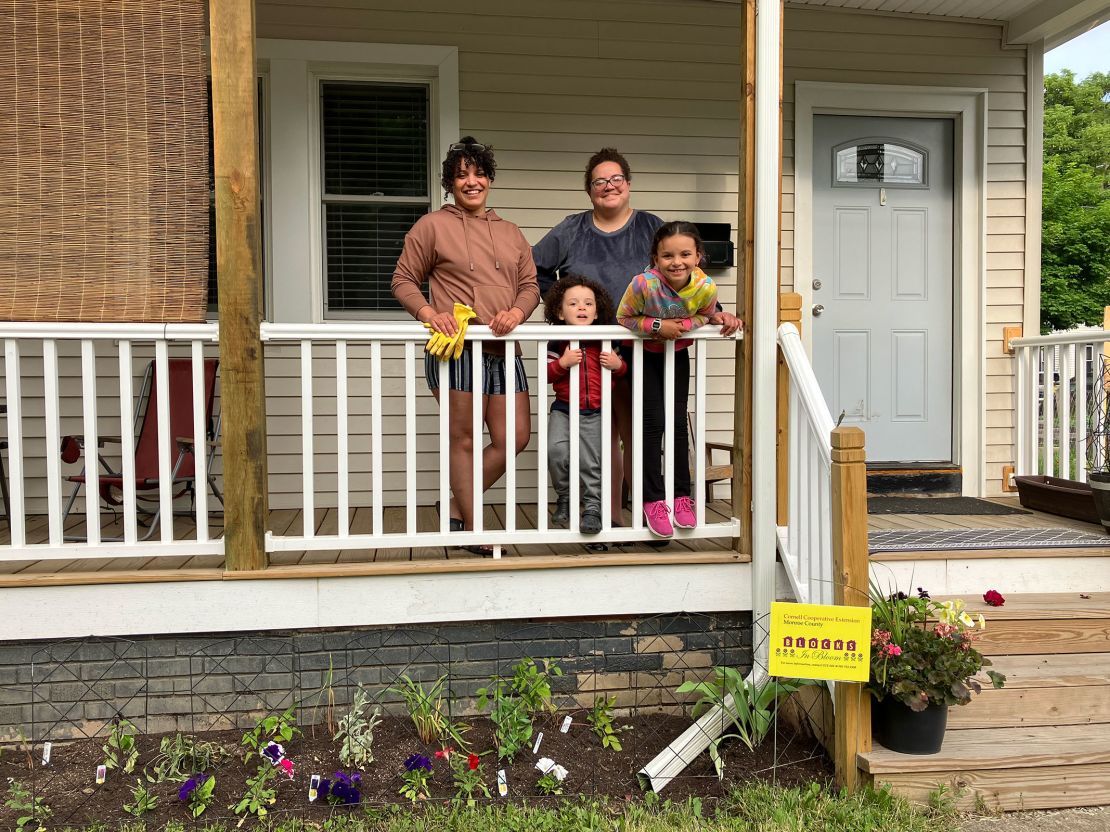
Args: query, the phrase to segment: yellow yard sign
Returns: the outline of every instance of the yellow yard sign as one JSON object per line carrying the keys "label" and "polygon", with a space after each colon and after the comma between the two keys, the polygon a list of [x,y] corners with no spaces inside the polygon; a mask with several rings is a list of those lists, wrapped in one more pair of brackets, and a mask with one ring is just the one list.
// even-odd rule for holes
{"label": "yellow yard sign", "polygon": [[775,676],[808,679],[865,682],[869,679],[871,612],[870,607],[819,605],[773,602],[771,606],[769,674]]}

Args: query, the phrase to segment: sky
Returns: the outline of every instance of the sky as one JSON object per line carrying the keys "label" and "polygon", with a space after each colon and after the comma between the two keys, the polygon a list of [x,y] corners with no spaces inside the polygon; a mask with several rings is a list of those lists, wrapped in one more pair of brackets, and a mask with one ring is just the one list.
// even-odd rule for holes
{"label": "sky", "polygon": [[1071,69],[1078,79],[1082,79],[1094,72],[1110,72],[1110,21],[1045,54],[1044,70],[1047,75],[1064,69]]}

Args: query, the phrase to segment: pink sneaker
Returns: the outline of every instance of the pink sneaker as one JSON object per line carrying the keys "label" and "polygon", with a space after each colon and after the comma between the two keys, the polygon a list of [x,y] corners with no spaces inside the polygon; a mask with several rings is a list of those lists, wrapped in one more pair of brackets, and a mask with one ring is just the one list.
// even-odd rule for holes
{"label": "pink sneaker", "polygon": [[669,508],[664,500],[644,503],[644,514],[649,531],[657,537],[668,538],[673,536],[674,530],[669,518]]}
{"label": "pink sneaker", "polygon": [[695,504],[691,497],[676,497],[674,504],[674,525],[681,528],[687,529],[691,529],[695,528],[697,524],[695,508]]}

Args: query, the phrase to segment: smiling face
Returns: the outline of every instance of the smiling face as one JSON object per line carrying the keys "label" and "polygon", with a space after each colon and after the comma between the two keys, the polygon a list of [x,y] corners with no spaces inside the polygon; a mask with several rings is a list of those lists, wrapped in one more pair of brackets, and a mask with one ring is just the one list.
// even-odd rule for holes
{"label": "smiling face", "polygon": [[[595,209],[613,213],[621,213],[629,207],[631,183],[627,180],[618,186],[608,182],[599,188],[591,185],[589,195]],[[591,173],[591,182],[600,179],[608,179],[614,176],[624,176],[620,165],[615,162],[603,162],[595,167]]]}
{"label": "smiling face", "polygon": [[593,290],[586,286],[574,286],[567,289],[564,294],[559,312],[560,320],[569,325],[584,326],[592,325],[597,318],[597,307],[596,300]]}
{"label": "smiling face", "polygon": [[486,174],[473,165],[460,162],[452,186],[452,194],[456,206],[471,214],[478,215],[485,211],[490,185],[490,180]]}
{"label": "smiling face", "polygon": [[699,264],[702,254],[693,238],[685,234],[677,234],[660,240],[652,257],[654,266],[664,277],[673,289],[679,290],[687,284],[694,270]]}

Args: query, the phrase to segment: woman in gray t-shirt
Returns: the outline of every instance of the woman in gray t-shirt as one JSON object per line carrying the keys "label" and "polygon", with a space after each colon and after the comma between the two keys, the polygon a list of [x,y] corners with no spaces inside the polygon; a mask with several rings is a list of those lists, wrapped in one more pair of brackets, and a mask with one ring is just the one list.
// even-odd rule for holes
{"label": "woman in gray t-shirt", "polygon": [[[593,279],[606,289],[615,308],[633,277],[643,272],[650,262],[651,240],[664,220],[650,213],[631,208],[631,172],[627,159],[614,148],[603,148],[590,158],[585,170],[585,189],[592,203],[592,210],[570,215],[556,226],[532,248],[541,293],[545,295],[558,277],[567,274],[579,274]],[[622,525],[621,484],[632,472],[632,405],[630,373],[614,385],[613,409],[614,433],[612,464],[612,515],[615,525]],[[739,318],[719,310],[709,321],[723,327],[726,335],[735,332],[740,326]]]}

